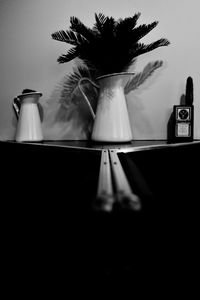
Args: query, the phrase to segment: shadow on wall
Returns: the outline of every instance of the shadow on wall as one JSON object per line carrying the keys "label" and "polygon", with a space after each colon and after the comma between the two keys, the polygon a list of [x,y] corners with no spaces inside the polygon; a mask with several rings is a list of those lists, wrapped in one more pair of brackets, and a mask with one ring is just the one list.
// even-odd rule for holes
{"label": "shadow on wall", "polygon": [[[42,123],[42,127],[43,135],[45,140],[82,140],[89,139],[91,132],[93,124],[93,119],[89,110],[88,106],[85,101],[80,91],[78,90],[70,96],[66,90],[65,85],[66,77],[64,77],[58,85],[54,89],[52,93],[48,99],[42,99],[38,105],[39,110]],[[89,88],[87,84],[83,84],[84,91],[87,95],[94,112],[96,111],[97,95],[94,90]],[[17,121],[18,117],[15,111],[12,120],[12,125],[16,131],[17,125]]]}
{"label": "shadow on wall", "polygon": [[145,111],[145,107],[142,101],[141,97],[139,97],[137,93],[133,93],[132,95],[128,97],[127,102],[129,114],[129,117],[131,125],[134,140],[135,139],[140,139],[144,136],[152,136],[153,132],[153,128],[146,112]]}
{"label": "shadow on wall", "polygon": [[[67,77],[65,76],[57,85],[48,99],[42,99],[40,103],[43,111],[43,119],[42,126],[44,138],[46,140],[83,140],[90,139],[93,123],[93,118],[86,102],[78,88],[74,94],[70,94],[66,87],[66,83]],[[153,136],[154,132],[148,113],[145,109],[145,105],[142,100],[143,100],[140,96],[144,90],[148,89],[153,85],[160,75],[161,68],[156,72],[141,86],[127,95],[127,102],[132,130],[134,139],[140,139],[147,136]],[[84,84],[84,90],[87,95],[94,112],[96,111],[97,99],[97,91],[86,84]],[[13,126],[17,127],[17,122],[15,115],[13,118]]]}
{"label": "shadow on wall", "polygon": [[[91,131],[93,124],[93,119],[86,103],[80,91],[76,91],[73,95],[69,96],[65,89],[65,76],[62,81],[57,85],[49,98],[42,103],[44,112],[43,130],[44,138],[47,140],[84,140],[90,138]],[[96,112],[96,106],[97,98],[95,92],[91,90],[88,97],[93,108]]]}
{"label": "shadow on wall", "polygon": [[141,94],[145,91],[150,90],[150,89],[156,82],[161,75],[163,71],[166,67],[166,63],[165,62],[161,68],[160,68],[148,78],[149,79],[135,90],[130,93],[127,97],[127,102],[129,114],[130,121],[132,129],[134,139],[151,139],[153,138],[155,134],[155,130],[153,124],[152,125],[151,114],[146,110],[146,106],[144,102],[145,101],[149,101],[149,99],[143,99]]}

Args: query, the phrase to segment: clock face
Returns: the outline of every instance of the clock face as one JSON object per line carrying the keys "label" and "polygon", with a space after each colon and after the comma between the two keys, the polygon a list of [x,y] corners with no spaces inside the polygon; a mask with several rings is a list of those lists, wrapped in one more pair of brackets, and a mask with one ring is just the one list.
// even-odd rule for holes
{"label": "clock face", "polygon": [[189,110],[187,109],[182,109],[184,108],[178,110],[178,119],[181,120],[188,120],[189,118]]}

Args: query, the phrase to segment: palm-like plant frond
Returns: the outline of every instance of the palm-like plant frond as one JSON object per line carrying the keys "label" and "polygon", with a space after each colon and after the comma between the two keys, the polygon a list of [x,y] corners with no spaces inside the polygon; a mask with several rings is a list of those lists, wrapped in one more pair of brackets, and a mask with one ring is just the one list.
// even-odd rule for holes
{"label": "palm-like plant frond", "polygon": [[96,75],[96,70],[90,69],[86,66],[79,65],[75,68],[74,68],[72,73],[70,74],[65,76],[63,83],[63,90],[65,93],[65,97],[67,97],[69,98],[73,96],[73,94],[75,94],[78,88],[78,82],[79,82],[81,78],[88,78],[92,80],[93,81],[95,81]]}
{"label": "palm-like plant frond", "polygon": [[[96,89],[94,88],[91,89],[91,85],[88,81],[82,79],[86,79],[86,78],[95,83],[96,74],[96,70],[92,69],[90,69],[86,66],[78,65],[77,67],[73,69],[73,73],[66,75],[63,79],[62,83],[60,84],[61,90],[61,95],[60,100],[62,104],[68,108],[70,105],[74,105],[78,107],[82,101],[86,101],[85,104],[87,104],[88,108],[90,112],[94,119],[94,112],[96,111],[97,101],[97,95],[98,93]],[[84,98],[80,97],[80,87],[79,85],[81,78],[83,81],[81,85],[82,86],[81,90],[89,97]]]}
{"label": "palm-like plant frond", "polygon": [[132,41],[137,42],[146,35],[158,25],[158,21],[155,21],[147,25],[145,24],[143,24],[134,29],[131,34],[131,39]]}
{"label": "palm-like plant frond", "polygon": [[68,31],[60,30],[62,31],[58,31],[52,34],[52,38],[58,41],[59,41],[71,44],[76,46],[81,45],[86,41],[84,37],[80,34],[73,31]]}
{"label": "palm-like plant frond", "polygon": [[73,48],[69,49],[69,50],[67,54],[63,54],[58,58],[58,62],[61,63],[69,62],[70,61],[76,58],[78,54],[77,55],[77,50],[76,48]]}
{"label": "palm-like plant frond", "polygon": [[[86,66],[84,66],[78,65],[77,67],[73,69],[73,73],[70,74],[65,76],[63,83],[63,88],[64,98],[72,98],[76,93],[78,89],[78,84],[81,78],[88,78],[92,80],[93,82],[97,84],[96,79],[98,77],[98,73],[95,69],[91,69]],[[124,89],[125,94],[128,94],[142,85],[155,71],[163,65],[163,61],[157,61],[151,62],[146,65],[141,72],[137,73],[130,78],[126,84],[124,88]],[[85,85],[86,93],[91,93],[91,91],[87,84]]]}
{"label": "palm-like plant frond", "polygon": [[107,19],[107,17],[102,13],[96,14],[95,12],[95,21],[96,21],[93,27],[93,30],[96,32],[101,33],[104,27],[104,25]]}
{"label": "palm-like plant frond", "polygon": [[163,65],[163,61],[154,61],[156,62],[151,62],[146,65],[143,70],[135,75],[131,78],[129,80],[125,86],[124,90],[125,94],[127,94],[136,89],[144,83],[147,79],[148,78],[153,74],[155,70],[159,68]]}
{"label": "palm-like plant frond", "polygon": [[75,32],[80,36],[86,40],[89,41],[95,38],[96,34],[93,30],[84,25],[79,19],[75,17],[71,17],[70,19],[71,27],[70,25],[71,32]]}
{"label": "palm-like plant frond", "polygon": [[137,56],[141,55],[162,46],[166,46],[169,45],[169,41],[163,38],[156,41],[148,45],[139,42],[139,40],[157,26],[158,22],[156,21],[147,25],[145,24],[136,27],[137,21],[140,16],[140,12],[130,17],[116,21],[113,17],[106,17],[104,14],[100,13],[95,15],[95,23],[92,29],[91,29],[86,26],[76,17],[71,17],[70,20],[71,25],[70,30],[64,31],[62,30],[52,34],[52,38],[59,41],[65,42],[74,46],[75,47],[69,50],[67,54],[61,55],[58,59],[58,63],[65,63],[77,57],[83,61],[89,68],[93,68],[98,70],[100,75],[103,75],[111,73],[126,71],[135,61]]}
{"label": "palm-like plant frond", "polygon": [[136,45],[135,49],[131,49],[131,52],[134,58],[135,57],[141,55],[148,52],[152,51],[157,48],[163,46],[167,46],[169,45],[169,41],[165,39],[161,38],[163,39],[160,39],[154,42],[147,45],[146,45],[143,43],[137,43],[137,47]]}
{"label": "palm-like plant frond", "polygon": [[121,33],[120,32],[124,33],[125,32],[132,31],[134,29],[141,14],[142,13],[137,13],[132,16],[133,17],[129,17],[122,19],[120,18],[117,23],[116,26],[116,33],[117,35]]}

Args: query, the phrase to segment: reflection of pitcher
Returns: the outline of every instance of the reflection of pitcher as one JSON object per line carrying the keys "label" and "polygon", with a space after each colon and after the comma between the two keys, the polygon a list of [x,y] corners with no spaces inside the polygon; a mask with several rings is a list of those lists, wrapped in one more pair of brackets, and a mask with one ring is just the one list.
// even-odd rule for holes
{"label": "reflection of pitcher", "polygon": [[18,96],[15,99],[13,103],[13,107],[17,116],[18,116],[18,121],[16,133],[15,140],[19,142],[28,141],[42,141],[43,137],[41,125],[41,121],[39,112],[38,107],[38,103],[39,99],[42,95],[42,93],[36,92],[32,92],[28,93],[25,93]]}
{"label": "reflection of pitcher", "polygon": [[[125,72],[123,73],[116,73],[102,76],[97,78],[98,86],[90,80],[86,78],[82,78],[79,82],[79,87],[85,99],[89,105],[92,114],[94,118],[94,122],[91,140],[101,142],[130,142],[132,139],[132,135],[128,112],[124,92],[124,86],[127,81],[129,76],[134,74],[133,73]],[[88,80],[94,86],[99,88],[99,92],[96,115],[94,113],[90,105],[87,97],[81,87],[81,83]]]}

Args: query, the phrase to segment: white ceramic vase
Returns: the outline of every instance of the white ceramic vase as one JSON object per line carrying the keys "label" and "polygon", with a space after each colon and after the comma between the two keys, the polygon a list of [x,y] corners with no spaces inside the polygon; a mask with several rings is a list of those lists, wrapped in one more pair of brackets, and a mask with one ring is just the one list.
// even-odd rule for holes
{"label": "white ceramic vase", "polygon": [[[122,73],[116,73],[102,76],[97,78],[98,86],[90,80],[86,78],[82,78],[79,83],[79,87],[85,99],[89,106],[89,101],[82,88],[81,87],[81,83],[87,80],[99,89],[98,100],[96,114],[92,111],[93,116],[94,120],[93,128],[91,137],[92,141],[113,143],[126,142],[130,142],[132,139],[132,134],[127,107],[124,91],[124,86],[128,79],[134,73],[124,72]],[[90,108],[91,111],[91,105]]]}
{"label": "white ceramic vase", "polygon": [[43,135],[42,131],[41,122],[38,106],[38,103],[39,99],[42,95],[42,94],[38,92],[34,92],[32,93],[28,93],[22,94],[18,96],[17,97],[21,103],[20,110],[15,112],[18,114],[18,120],[16,132],[15,139],[18,142],[24,142],[29,141],[35,142],[44,140],[43,139]]}

